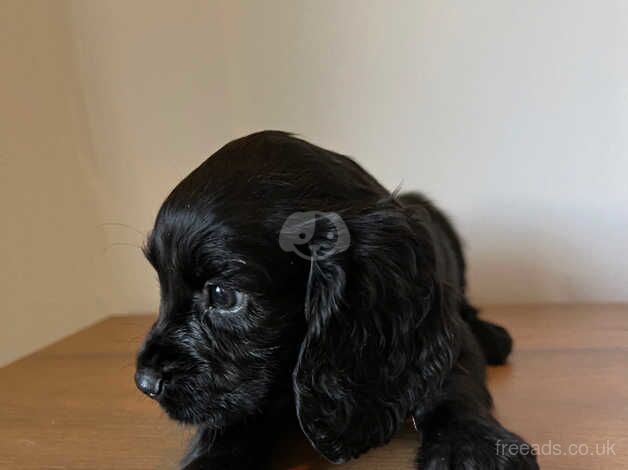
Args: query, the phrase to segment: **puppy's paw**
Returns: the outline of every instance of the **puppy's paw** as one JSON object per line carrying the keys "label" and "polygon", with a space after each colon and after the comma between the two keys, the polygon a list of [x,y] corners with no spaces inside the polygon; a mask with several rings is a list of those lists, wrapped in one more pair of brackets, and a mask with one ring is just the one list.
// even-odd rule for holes
{"label": "puppy's paw", "polygon": [[539,470],[533,448],[519,437],[496,424],[470,421],[458,423],[454,426],[449,426],[445,429],[431,434],[427,433],[424,437],[418,460],[419,470]]}

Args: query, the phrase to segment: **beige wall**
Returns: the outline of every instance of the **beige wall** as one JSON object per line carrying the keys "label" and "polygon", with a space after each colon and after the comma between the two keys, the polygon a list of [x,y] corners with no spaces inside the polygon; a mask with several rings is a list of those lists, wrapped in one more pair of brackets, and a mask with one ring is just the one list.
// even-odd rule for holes
{"label": "beige wall", "polygon": [[109,261],[102,255],[106,242],[102,229],[95,184],[95,169],[90,150],[89,133],[85,125],[84,112],[77,91],[77,76],[73,62],[67,12],[64,2],[30,1],[0,1],[0,211],[2,218],[0,235],[0,365],[83,326],[108,313],[108,295],[111,289]]}
{"label": "beige wall", "polygon": [[[12,148],[2,150],[3,204],[17,221],[8,231],[9,268],[4,271],[9,288],[7,313],[17,332],[25,332],[41,314],[42,303],[58,301],[49,322],[58,330],[75,326],[100,312],[149,311],[157,304],[156,279],[138,249],[163,197],[178,180],[227,140],[264,127],[296,131],[308,139],[353,155],[389,187],[421,188],[449,210],[465,236],[469,249],[472,295],[477,302],[628,301],[628,186],[628,3],[616,1],[360,1],[224,1],[72,0],[65,2],[10,3],[12,12],[34,23],[29,31],[3,15],[11,34],[20,39],[20,49],[3,42],[9,53],[10,87],[1,87],[11,106],[0,111]],[[60,294],[75,283],[87,287],[76,299]],[[89,294],[88,282],[105,285],[101,299]],[[41,231],[41,217],[56,221]],[[37,171],[35,186],[25,177]],[[68,273],[56,275],[59,264]]]}
{"label": "beige wall", "polygon": [[[96,154],[112,192],[107,217],[146,230],[161,199],[176,181],[226,140],[263,127],[293,130],[312,140],[355,156],[389,187],[422,188],[450,211],[465,237],[469,248],[472,296],[479,302],[577,301],[628,301],[628,194],[628,3],[611,1],[357,1],[233,1],[215,2],[75,1],[79,54]],[[119,309],[145,310],[156,303],[153,277],[137,252],[117,250],[112,255],[121,286],[115,290]],[[111,240],[138,243],[141,237],[120,230]]]}

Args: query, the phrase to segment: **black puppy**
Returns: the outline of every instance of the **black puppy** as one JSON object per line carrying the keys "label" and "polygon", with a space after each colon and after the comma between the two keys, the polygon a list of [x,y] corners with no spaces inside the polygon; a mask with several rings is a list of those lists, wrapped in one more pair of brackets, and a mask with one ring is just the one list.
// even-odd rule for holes
{"label": "black puppy", "polygon": [[459,240],[445,216],[419,194],[392,195],[350,158],[315,146],[285,133],[266,131],[228,143],[182,181],[163,202],[144,252],[158,273],[161,289],[160,312],[138,356],[136,379],[139,389],[156,400],[173,419],[197,425],[199,430],[182,465],[189,469],[267,469],[274,438],[287,420],[296,416],[311,445],[332,462],[341,463],[389,441],[407,418],[412,418],[423,437],[417,464],[424,469],[538,469],[519,437],[503,428],[491,414],[491,398],[485,386],[485,363],[502,364],[511,350],[511,340],[504,328],[482,321],[465,297],[464,261]]}

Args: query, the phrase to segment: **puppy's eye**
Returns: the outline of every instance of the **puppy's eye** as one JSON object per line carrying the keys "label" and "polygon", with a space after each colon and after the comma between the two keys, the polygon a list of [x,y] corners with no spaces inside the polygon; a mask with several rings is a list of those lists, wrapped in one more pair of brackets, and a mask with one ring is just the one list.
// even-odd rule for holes
{"label": "puppy's eye", "polygon": [[204,289],[204,293],[205,309],[214,309],[227,312],[232,312],[238,310],[243,305],[245,297],[242,293],[233,289],[223,287],[216,284],[206,283]]}

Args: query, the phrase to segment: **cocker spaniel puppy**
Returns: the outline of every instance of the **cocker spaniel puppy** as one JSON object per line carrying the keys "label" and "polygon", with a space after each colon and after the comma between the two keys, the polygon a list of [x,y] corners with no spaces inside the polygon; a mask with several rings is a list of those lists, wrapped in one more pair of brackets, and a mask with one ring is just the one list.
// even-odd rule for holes
{"label": "cocker spaniel puppy", "polygon": [[186,469],[267,469],[274,438],[295,417],[311,445],[331,462],[342,463],[389,441],[409,417],[422,435],[417,463],[421,469],[538,469],[534,455],[516,450],[525,445],[521,438],[502,427],[491,413],[491,398],[485,384],[485,363],[502,364],[511,350],[511,338],[503,328],[483,321],[465,297],[465,264],[458,236],[443,213],[419,194],[391,194],[351,159],[281,132],[265,131],[228,143],[183,180],[164,201],[144,251],[158,274],[161,290],[160,312],[137,357],[136,384],[141,391],[155,399],[172,418],[199,427],[182,465]]}

